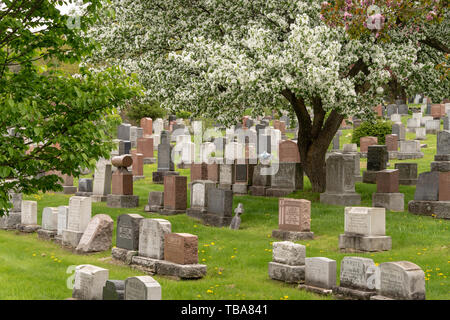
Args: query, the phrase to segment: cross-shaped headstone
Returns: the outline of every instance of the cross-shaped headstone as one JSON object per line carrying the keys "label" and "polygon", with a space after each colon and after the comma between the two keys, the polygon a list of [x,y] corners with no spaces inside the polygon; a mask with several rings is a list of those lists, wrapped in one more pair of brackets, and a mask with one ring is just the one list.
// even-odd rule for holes
{"label": "cross-shaped headstone", "polygon": [[230,225],[230,229],[237,230],[240,228],[241,220],[240,216],[243,212],[244,214],[244,209],[242,203],[239,203],[237,208],[234,210],[235,214],[235,215],[232,220]]}

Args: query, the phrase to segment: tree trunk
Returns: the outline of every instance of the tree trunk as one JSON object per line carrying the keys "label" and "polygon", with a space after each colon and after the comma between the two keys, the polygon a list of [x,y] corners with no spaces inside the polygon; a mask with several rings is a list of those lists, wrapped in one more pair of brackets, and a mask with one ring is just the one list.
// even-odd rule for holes
{"label": "tree trunk", "polygon": [[322,106],[322,102],[320,98],[316,98],[312,100],[312,105],[314,113],[314,118],[311,122],[311,118],[306,108],[303,98],[298,98],[291,92],[286,90],[282,93],[290,103],[296,114],[299,125],[298,139],[297,143],[303,168],[311,183],[313,192],[324,192],[326,187],[326,174],[325,155],[333,138],[343,121],[344,117],[333,110],[325,120],[326,113]]}

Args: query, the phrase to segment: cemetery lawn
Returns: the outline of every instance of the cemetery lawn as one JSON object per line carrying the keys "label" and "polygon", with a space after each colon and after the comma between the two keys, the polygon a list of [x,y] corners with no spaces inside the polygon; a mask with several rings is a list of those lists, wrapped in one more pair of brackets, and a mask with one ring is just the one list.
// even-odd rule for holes
{"label": "cemetery lawn", "polygon": [[[164,218],[172,223],[172,232],[185,232],[199,235],[199,262],[208,266],[207,276],[201,280],[179,281],[157,275],[153,277],[162,285],[162,296],[164,300],[243,299],[299,300],[316,299],[334,299],[298,290],[295,285],[288,285],[268,278],[268,263],[272,258],[272,242],[279,240],[271,238],[271,232],[278,227],[278,199],[248,196],[234,196],[233,209],[241,202],[245,211],[242,217],[241,230],[236,231],[225,228],[208,227],[185,215],[165,216],[147,213],[143,210],[149,191],[162,191],[164,186],[151,183],[151,172],[157,169],[155,165],[145,165],[145,179],[135,182],[134,191],[140,198],[140,208],[128,209],[115,209],[106,207],[106,203],[92,203],[92,215],[103,213],[110,215],[116,222],[119,215],[126,213],[137,213],[147,218]],[[377,263],[406,260],[417,264],[425,271],[427,299],[441,299],[446,300],[450,298],[450,221],[415,215],[406,212],[386,212],[386,234],[392,237],[392,250],[387,252],[360,254],[341,253],[338,248],[338,235],[344,232],[344,207],[319,204],[319,194],[311,192],[309,181],[305,177],[305,190],[294,193],[290,197],[312,200],[311,228],[315,235],[314,240],[296,242],[305,245],[307,257],[326,257],[337,260],[338,273],[341,261],[346,256],[361,256],[371,258]],[[109,269],[111,279],[123,279],[144,273],[112,261],[110,251],[88,255],[75,255],[55,244],[38,239],[36,234],[26,235],[11,231],[0,231],[0,299],[64,299],[71,296],[71,290],[66,287],[66,281],[74,272],[66,272],[71,265],[92,264]],[[44,207],[67,205],[71,196],[47,193],[23,197],[38,202],[38,224]],[[424,159],[408,160],[419,162],[419,173],[428,171],[436,149],[436,135],[428,135],[428,139],[422,143],[428,144]],[[371,206],[371,198],[376,189],[376,185],[356,183],[356,191],[362,195],[362,206]],[[405,209],[414,196],[415,186],[400,186],[400,192],[405,193]],[[345,130],[340,144],[351,141],[351,130]],[[189,177],[189,170],[180,169],[180,173]],[[362,158],[361,169],[365,171],[366,163]],[[414,134],[407,133],[407,139],[414,139]],[[396,161],[390,160],[391,169]],[[113,242],[115,245],[115,229]]]}

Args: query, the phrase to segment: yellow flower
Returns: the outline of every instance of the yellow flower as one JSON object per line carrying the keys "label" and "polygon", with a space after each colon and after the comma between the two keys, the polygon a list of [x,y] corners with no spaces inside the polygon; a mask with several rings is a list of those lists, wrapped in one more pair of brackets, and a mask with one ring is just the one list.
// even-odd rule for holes
{"label": "yellow flower", "polygon": [[288,296],[284,296],[284,299],[288,299],[289,297]]}
{"label": "yellow flower", "polygon": [[212,243],[210,244],[214,246],[216,244],[214,242],[210,242]]}
{"label": "yellow flower", "polygon": [[202,261],[203,262],[205,262],[207,260],[203,258]]}
{"label": "yellow flower", "polygon": [[192,226],[195,228],[197,228],[197,225]]}
{"label": "yellow flower", "polygon": [[222,275],[222,272],[219,271],[218,274],[221,275]]}
{"label": "yellow flower", "polygon": [[213,291],[209,289],[205,292],[207,292],[209,294],[213,293]]}
{"label": "yellow flower", "polygon": [[439,268],[434,269],[437,271],[438,271],[441,269]]}
{"label": "yellow flower", "polygon": [[201,295],[197,295],[198,298],[201,298]]}
{"label": "yellow flower", "polygon": [[32,255],[33,257],[37,255],[35,254],[34,252]]}
{"label": "yellow flower", "polygon": [[231,259],[234,259],[235,258],[234,254],[232,257],[231,255]]}

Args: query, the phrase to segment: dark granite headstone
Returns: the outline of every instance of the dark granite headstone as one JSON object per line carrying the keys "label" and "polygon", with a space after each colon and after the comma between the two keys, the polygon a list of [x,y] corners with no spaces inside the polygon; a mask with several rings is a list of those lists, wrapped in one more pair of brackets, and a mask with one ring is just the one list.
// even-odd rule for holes
{"label": "dark granite headstone", "polygon": [[157,170],[158,171],[174,171],[174,164],[171,158],[172,149],[173,147],[169,144],[160,144],[159,143],[158,148]]}
{"label": "dark granite headstone", "polygon": [[414,200],[419,201],[439,201],[439,172],[435,171],[430,172],[425,172],[420,174],[417,182]]}
{"label": "dark granite headstone", "polygon": [[387,166],[388,159],[388,155],[387,146],[385,145],[373,145],[368,147],[367,159],[367,170],[370,171],[378,171],[385,170]]}
{"label": "dark granite headstone", "polygon": [[238,182],[247,182],[248,180],[248,168],[247,164],[236,164],[235,169],[235,181]]}
{"label": "dark granite headstone", "polygon": [[140,221],[144,218],[138,214],[123,214],[118,217],[117,223],[116,246],[119,248],[130,250],[137,251],[139,246],[139,227]]}
{"label": "dark granite headstone", "polygon": [[124,300],[125,281],[123,280],[107,280],[104,287],[103,288],[103,300]]}
{"label": "dark granite headstone", "polygon": [[437,135],[437,154],[439,155],[443,155],[450,154],[450,132],[446,131],[439,131]]}
{"label": "dark granite headstone", "polygon": [[131,124],[124,123],[120,125],[119,124],[117,132],[117,136],[119,140],[130,140],[130,134]]}
{"label": "dark granite headstone", "polygon": [[408,113],[408,106],[405,104],[400,104],[398,107],[398,113],[403,115],[407,115]]}
{"label": "dark granite headstone", "polygon": [[207,213],[214,214],[220,216],[231,217],[232,215],[233,192],[230,190],[225,190],[213,188],[209,188],[207,192],[208,192],[207,203]]}
{"label": "dark granite headstone", "polygon": [[93,190],[93,179],[85,178],[81,178],[79,179],[78,190],[80,192],[92,192]]}
{"label": "dark granite headstone", "polygon": [[398,106],[394,104],[391,104],[386,107],[386,114],[388,119],[390,119],[391,115],[394,114],[398,113]]}
{"label": "dark granite headstone", "polygon": [[121,141],[119,141],[119,155],[130,154],[131,154],[131,141],[127,141],[123,140]]}

